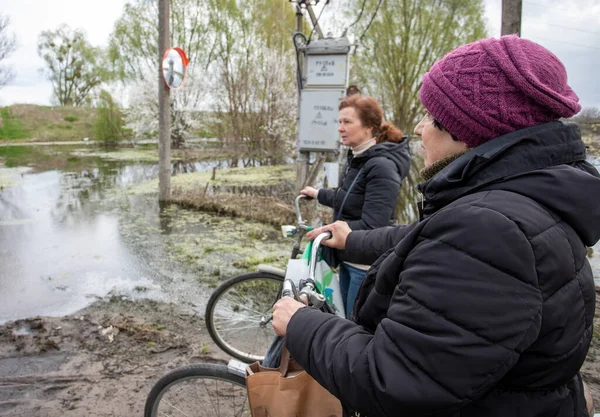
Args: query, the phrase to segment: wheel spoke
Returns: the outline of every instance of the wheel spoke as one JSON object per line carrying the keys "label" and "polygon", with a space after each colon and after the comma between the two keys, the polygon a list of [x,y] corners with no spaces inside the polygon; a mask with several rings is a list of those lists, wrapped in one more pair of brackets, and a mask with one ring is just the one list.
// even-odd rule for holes
{"label": "wheel spoke", "polygon": [[[183,415],[184,416],[188,417],[190,416],[178,408],[176,406],[165,400],[165,403],[171,407],[173,409],[177,411]],[[165,415],[169,416],[166,414],[165,414]]]}
{"label": "wheel spoke", "polygon": [[[219,311],[225,311],[226,313],[230,313],[238,316],[242,318],[248,317],[241,314],[241,310],[235,311],[234,309],[221,307],[220,306]],[[262,316],[265,314],[262,312],[247,308],[243,309],[252,313],[253,313],[257,316]],[[267,311],[269,310],[268,308]]]}
{"label": "wheel spoke", "polygon": [[247,399],[243,378],[234,375],[229,372],[226,365],[201,364],[180,368],[172,371],[159,380],[149,395],[145,409],[144,417],[196,417],[200,416],[221,417],[250,417],[245,414]]}
{"label": "wheel spoke", "polygon": [[267,324],[272,321],[272,307],[276,301],[281,288],[282,278],[260,272],[238,276],[223,283],[212,295],[207,308],[207,327],[212,338],[225,352],[243,361],[251,361],[262,358],[272,339],[274,333]]}

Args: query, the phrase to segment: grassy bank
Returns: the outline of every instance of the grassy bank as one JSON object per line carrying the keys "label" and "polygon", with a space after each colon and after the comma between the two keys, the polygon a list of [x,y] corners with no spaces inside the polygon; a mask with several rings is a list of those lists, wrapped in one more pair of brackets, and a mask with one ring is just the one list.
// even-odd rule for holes
{"label": "grassy bank", "polygon": [[93,127],[96,114],[96,108],[82,107],[43,106],[24,104],[17,104],[0,109],[1,122],[0,129],[0,140],[9,140],[28,139],[46,141],[80,140],[86,137],[93,138]]}
{"label": "grassy bank", "polygon": [[[42,106],[30,104],[16,104],[0,108],[0,141],[15,141],[22,140],[45,141],[64,141],[81,140],[86,137],[92,140],[96,139],[94,129],[98,109],[91,107],[51,106]],[[189,132],[190,136],[207,138],[215,136],[204,125]],[[210,118],[210,113],[202,112],[194,112],[192,117],[205,121]],[[153,136],[157,138],[158,132]]]}
{"label": "grassy bank", "polygon": [[[206,172],[200,172],[178,175],[171,178],[171,184],[172,192],[169,201],[187,208],[192,208],[208,212],[253,220],[276,226],[284,224],[294,224],[296,219],[292,201],[294,197],[293,184],[295,173],[294,167],[289,165],[222,169]],[[135,188],[131,191],[144,193],[156,190],[159,182],[155,180]]]}
{"label": "grassy bank", "polygon": [[[220,169],[212,171],[181,174],[171,177],[171,196],[168,202],[176,204],[186,208],[190,208],[212,213],[256,221],[278,227],[284,224],[295,224],[297,220],[293,204],[294,194],[295,167],[291,165],[276,165],[272,166]],[[128,188],[128,193],[135,194],[148,194],[155,193],[158,189],[158,179]],[[303,205],[303,216],[310,218],[308,211],[316,207],[312,205]]]}

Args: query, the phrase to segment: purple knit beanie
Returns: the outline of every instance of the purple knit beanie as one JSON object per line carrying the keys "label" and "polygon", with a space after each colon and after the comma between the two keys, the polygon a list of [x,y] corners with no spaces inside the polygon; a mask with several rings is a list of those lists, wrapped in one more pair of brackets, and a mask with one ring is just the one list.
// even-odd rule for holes
{"label": "purple knit beanie", "polygon": [[420,96],[421,102],[433,117],[452,134],[472,148],[501,135],[523,128],[571,116],[580,111],[579,98],[568,85],[565,67],[555,55],[540,45],[514,35],[507,35],[498,39],[490,38],[464,45],[452,51],[432,66],[429,72],[424,75]]}

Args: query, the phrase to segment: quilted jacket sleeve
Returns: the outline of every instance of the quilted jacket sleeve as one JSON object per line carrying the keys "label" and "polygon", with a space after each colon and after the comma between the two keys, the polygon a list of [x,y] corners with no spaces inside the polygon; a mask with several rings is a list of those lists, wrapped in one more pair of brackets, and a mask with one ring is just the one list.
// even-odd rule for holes
{"label": "quilted jacket sleeve", "polygon": [[352,231],[348,236],[346,243],[346,249],[338,252],[341,260],[371,265],[381,256],[390,249],[397,245],[400,240],[417,224],[415,223],[409,225],[389,226],[371,230]]}
{"label": "quilted jacket sleeve", "polygon": [[333,208],[334,207],[335,197],[337,189],[337,188],[332,189],[322,188],[318,190],[317,198],[318,202],[323,205]]}
{"label": "quilted jacket sleeve", "polygon": [[[501,214],[488,208],[470,205],[447,209],[431,218],[421,229],[406,257],[401,260],[394,251],[381,265],[375,285],[365,304],[389,302],[386,318],[382,319],[373,333],[350,321],[312,309],[300,309],[292,318],[288,326],[287,343],[290,352],[313,377],[340,399],[345,406],[370,416],[425,416],[448,415],[482,395],[501,380],[517,361],[521,352],[535,340],[540,330],[542,299],[538,288],[534,257],[530,243],[517,224]],[[391,280],[379,279],[382,274],[389,277],[395,274],[400,281],[388,288]]]}

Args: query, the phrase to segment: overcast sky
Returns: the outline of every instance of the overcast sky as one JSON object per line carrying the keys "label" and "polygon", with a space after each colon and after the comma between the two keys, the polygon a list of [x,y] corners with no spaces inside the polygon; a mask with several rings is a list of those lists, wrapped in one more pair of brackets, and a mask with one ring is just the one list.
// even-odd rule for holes
{"label": "overcast sky", "polygon": [[[50,104],[51,86],[38,71],[44,64],[37,54],[37,36],[43,30],[54,29],[64,22],[73,28],[82,28],[86,31],[88,39],[94,46],[106,45],[115,21],[121,14],[126,0],[83,1],[79,0],[0,0],[0,12],[11,17],[10,29],[17,35],[18,49],[7,61],[17,73],[11,83],[0,90],[0,106],[21,103]],[[568,72],[570,84],[580,98],[580,103],[585,107],[600,106],[600,24],[600,0],[523,0],[522,36],[539,43],[551,50],[564,62]],[[501,0],[484,0],[489,36],[500,36]],[[327,13],[323,13],[323,32],[327,32]],[[330,0],[342,6],[345,0]]]}

